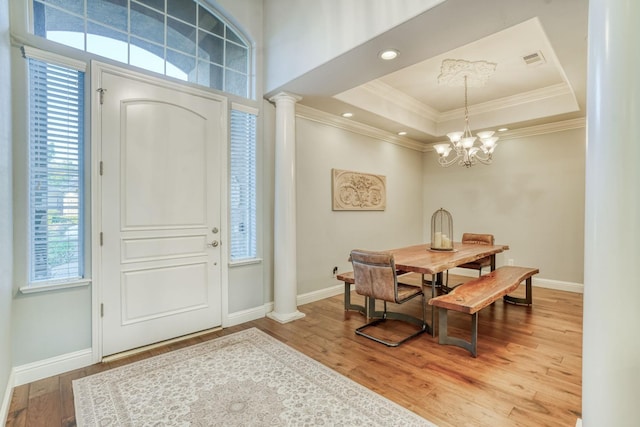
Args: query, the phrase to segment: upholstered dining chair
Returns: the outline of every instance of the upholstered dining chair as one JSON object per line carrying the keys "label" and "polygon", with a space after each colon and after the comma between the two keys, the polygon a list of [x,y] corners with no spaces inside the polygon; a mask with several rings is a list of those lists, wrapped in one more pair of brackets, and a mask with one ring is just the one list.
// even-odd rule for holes
{"label": "upholstered dining chair", "polygon": [[[463,233],[462,239],[462,243],[480,244],[487,245],[494,245],[494,236],[490,234]],[[489,256],[475,261],[460,265],[459,268],[464,268],[478,270],[480,277],[482,274],[482,269],[486,267],[492,268],[493,256]]]}
{"label": "upholstered dining chair", "polygon": [[[366,324],[357,328],[354,333],[391,347],[395,347],[427,330],[425,298],[421,286],[415,286],[398,283],[398,279],[393,254],[386,252],[376,252],[356,249],[351,251],[351,260],[353,267],[356,293],[365,296],[366,302]],[[399,320],[417,325],[420,329],[397,341],[379,338],[364,331],[388,319]],[[388,311],[387,302],[402,304],[417,297],[421,298],[422,319],[405,313]],[[375,311],[375,301],[371,300],[380,299],[384,302],[383,312]],[[375,320],[369,321],[372,317]]]}

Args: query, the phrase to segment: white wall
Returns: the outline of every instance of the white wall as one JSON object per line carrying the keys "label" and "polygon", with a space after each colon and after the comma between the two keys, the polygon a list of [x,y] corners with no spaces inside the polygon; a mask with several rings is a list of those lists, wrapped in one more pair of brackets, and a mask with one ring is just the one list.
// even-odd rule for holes
{"label": "white wall", "polygon": [[11,82],[9,26],[8,0],[0,0],[0,76],[4,76],[0,80],[0,422],[4,422],[2,410],[3,402],[8,402],[9,396],[5,396],[5,392],[10,376],[12,365],[11,342],[11,307],[13,278],[12,255],[12,175],[11,134],[12,130],[11,95]]}
{"label": "white wall", "polygon": [[499,265],[510,259],[517,265],[539,267],[539,278],[583,285],[585,175],[585,130],[583,128],[553,133],[500,141],[491,166],[477,165],[468,169],[455,165],[445,168],[438,166],[435,152],[424,153],[425,240],[430,240],[430,216],[439,208],[445,208],[453,215],[454,239],[459,240],[463,232],[493,233],[497,243],[508,244],[510,249],[496,258]]}
{"label": "white wall", "polygon": [[[420,152],[364,135],[307,119],[298,117],[296,121],[297,266],[298,282],[298,294],[304,294],[338,284],[332,275],[332,268],[337,265],[340,271],[350,271],[352,268],[348,261],[349,252],[354,248],[381,250],[394,248],[422,242],[422,156]],[[332,168],[382,175],[386,176],[387,190],[387,206],[385,211],[332,211],[331,174]]]}
{"label": "white wall", "polygon": [[265,68],[265,92],[269,92],[311,70],[399,24],[434,6],[444,0],[331,0],[311,1],[289,0],[269,0],[265,2],[264,18],[266,59]]}

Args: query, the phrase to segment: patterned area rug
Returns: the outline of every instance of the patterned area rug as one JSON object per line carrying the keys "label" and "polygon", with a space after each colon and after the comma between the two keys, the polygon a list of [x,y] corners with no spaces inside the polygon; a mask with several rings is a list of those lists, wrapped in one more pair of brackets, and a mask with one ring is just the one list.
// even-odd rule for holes
{"label": "patterned area rug", "polygon": [[320,426],[435,426],[419,416],[341,375],[257,329],[253,328],[73,381],[77,426]]}

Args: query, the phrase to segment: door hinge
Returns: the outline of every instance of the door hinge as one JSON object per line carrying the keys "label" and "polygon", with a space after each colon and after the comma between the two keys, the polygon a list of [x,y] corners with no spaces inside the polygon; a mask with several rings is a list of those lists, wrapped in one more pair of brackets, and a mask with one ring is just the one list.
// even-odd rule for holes
{"label": "door hinge", "polygon": [[104,305],[102,302],[100,305],[100,317],[104,317]]}
{"label": "door hinge", "polygon": [[99,175],[102,176],[103,174],[103,169],[104,171],[103,165],[103,161],[100,161],[99,164]]}
{"label": "door hinge", "polygon": [[104,100],[104,93],[108,90],[106,89],[100,88],[96,90],[100,94],[99,97],[99,101],[101,105],[103,104]]}
{"label": "door hinge", "polygon": [[103,246],[103,232],[100,232],[99,238],[100,244],[100,246]]}

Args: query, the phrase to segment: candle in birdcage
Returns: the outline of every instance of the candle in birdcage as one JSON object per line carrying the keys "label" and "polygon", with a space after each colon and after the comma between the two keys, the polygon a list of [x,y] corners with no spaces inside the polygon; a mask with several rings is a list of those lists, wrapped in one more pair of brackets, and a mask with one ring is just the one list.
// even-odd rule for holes
{"label": "candle in birdcage", "polygon": [[451,246],[451,242],[450,238],[446,235],[443,234],[441,240],[442,238],[442,243],[441,247],[444,248],[450,248]]}
{"label": "candle in birdcage", "polygon": [[433,246],[435,248],[441,248],[442,246],[442,233],[440,232],[435,232]]}

